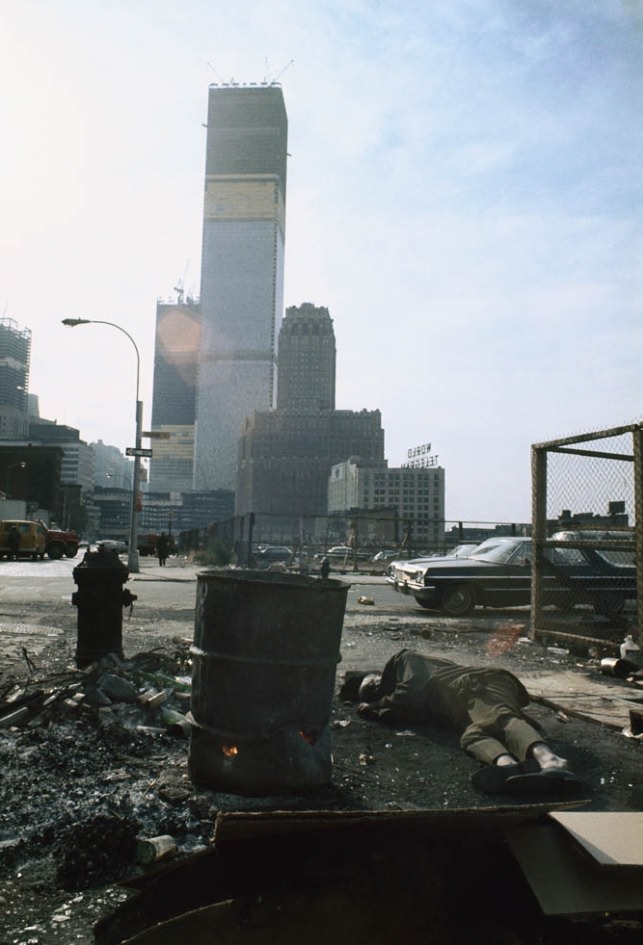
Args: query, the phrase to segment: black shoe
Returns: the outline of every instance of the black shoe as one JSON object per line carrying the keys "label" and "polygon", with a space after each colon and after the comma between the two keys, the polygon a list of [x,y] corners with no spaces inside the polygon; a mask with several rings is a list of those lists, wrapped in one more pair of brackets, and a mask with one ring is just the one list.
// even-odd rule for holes
{"label": "black shoe", "polygon": [[518,774],[507,779],[504,785],[503,792],[513,796],[530,797],[557,796],[572,797],[578,795],[582,787],[580,782],[572,772],[567,769],[546,768],[532,773]]}
{"label": "black shoe", "polygon": [[485,793],[496,794],[506,793],[505,786],[509,779],[518,777],[541,770],[538,763],[530,758],[523,762],[505,765],[487,765],[475,772],[472,778],[472,784],[476,789]]}

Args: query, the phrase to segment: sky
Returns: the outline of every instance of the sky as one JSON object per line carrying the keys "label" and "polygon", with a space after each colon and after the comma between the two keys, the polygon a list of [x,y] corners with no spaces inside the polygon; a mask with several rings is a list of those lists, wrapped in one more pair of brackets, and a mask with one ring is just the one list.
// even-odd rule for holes
{"label": "sky", "polygon": [[32,331],[30,391],[38,395],[41,416],[78,428],[83,440],[134,446],[137,352],[127,336],[106,325],[63,327],[66,316],[114,322],[130,335],[139,352],[145,430],[150,426],[156,301],[175,298],[176,285],[198,297],[208,88],[211,83],[276,81],[283,89],[289,123],[285,282],[285,305],[325,305],[333,319],[337,345],[337,408],[381,410],[389,467],[406,463],[409,449],[428,442],[446,473],[446,519],[484,522],[531,520],[531,444],[638,422],[643,418],[643,0],[202,0],[0,0],[0,304],[3,316]]}

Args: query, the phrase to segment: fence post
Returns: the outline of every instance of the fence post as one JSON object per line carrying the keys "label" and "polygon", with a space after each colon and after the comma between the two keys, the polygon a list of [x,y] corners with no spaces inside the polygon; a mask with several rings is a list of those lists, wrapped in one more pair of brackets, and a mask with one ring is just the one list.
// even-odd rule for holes
{"label": "fence post", "polygon": [[531,573],[531,596],[529,637],[535,640],[537,632],[537,621],[541,603],[542,581],[542,565],[543,545],[547,535],[547,450],[540,448],[532,447],[532,550]]}
{"label": "fence post", "polygon": [[639,645],[643,642],[643,426],[639,424],[633,431],[634,481],[635,521],[636,573],[637,593],[637,632]]}

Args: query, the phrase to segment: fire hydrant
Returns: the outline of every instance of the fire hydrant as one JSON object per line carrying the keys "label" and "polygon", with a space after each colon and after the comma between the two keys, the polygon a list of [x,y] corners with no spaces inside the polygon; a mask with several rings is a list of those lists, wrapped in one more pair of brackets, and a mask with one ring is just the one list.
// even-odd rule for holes
{"label": "fire hydrant", "polygon": [[79,589],[71,595],[71,603],[78,608],[76,664],[81,670],[111,652],[123,657],[122,638],[122,610],[133,603],[138,597],[123,586],[129,577],[129,572],[114,550],[102,549],[96,552],[87,551],[83,560],[73,571],[74,580]]}

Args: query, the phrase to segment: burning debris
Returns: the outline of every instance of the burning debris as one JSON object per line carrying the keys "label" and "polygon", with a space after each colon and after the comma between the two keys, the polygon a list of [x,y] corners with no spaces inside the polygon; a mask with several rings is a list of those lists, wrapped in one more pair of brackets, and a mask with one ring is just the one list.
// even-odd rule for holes
{"label": "burning debris", "polygon": [[257,796],[314,789],[331,783],[332,771],[330,719],[348,586],[344,581],[257,571],[240,572],[211,569],[198,575],[195,633],[191,654],[193,659],[189,772],[193,782],[212,789]]}

